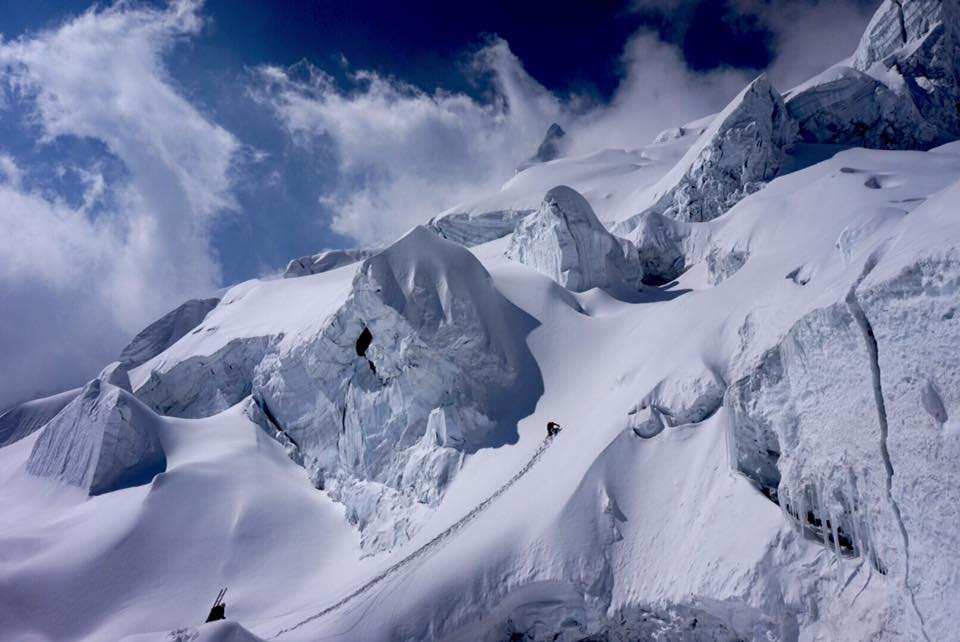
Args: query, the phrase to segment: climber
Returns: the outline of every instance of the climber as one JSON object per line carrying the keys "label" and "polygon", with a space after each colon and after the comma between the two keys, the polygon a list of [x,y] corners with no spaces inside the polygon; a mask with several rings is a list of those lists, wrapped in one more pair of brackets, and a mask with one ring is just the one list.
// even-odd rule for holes
{"label": "climber", "polygon": [[561,431],[560,425],[552,421],[547,423],[547,433],[548,437],[553,437]]}
{"label": "climber", "polygon": [[206,620],[207,623],[225,619],[225,610],[226,604],[222,600],[225,595],[227,589],[223,588],[218,594],[217,598]]}

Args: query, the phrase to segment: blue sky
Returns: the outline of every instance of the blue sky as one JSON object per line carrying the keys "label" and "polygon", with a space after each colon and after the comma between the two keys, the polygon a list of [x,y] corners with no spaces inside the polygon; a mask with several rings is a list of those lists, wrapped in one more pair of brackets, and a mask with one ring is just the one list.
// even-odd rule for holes
{"label": "blue sky", "polygon": [[0,349],[5,365],[0,380],[0,405],[80,383],[109,361],[137,329],[186,298],[281,269],[288,259],[327,248],[382,243],[453,204],[497,188],[533,149],[554,119],[571,132],[578,151],[644,145],[660,130],[718,110],[755,74],[764,69],[784,89],[851,52],[874,3],[851,0],[632,0],[572,4],[497,2],[474,3],[185,0],[93,4],[75,0],[36,0],[8,5],[0,16],[0,219],[5,233],[0,241]]}

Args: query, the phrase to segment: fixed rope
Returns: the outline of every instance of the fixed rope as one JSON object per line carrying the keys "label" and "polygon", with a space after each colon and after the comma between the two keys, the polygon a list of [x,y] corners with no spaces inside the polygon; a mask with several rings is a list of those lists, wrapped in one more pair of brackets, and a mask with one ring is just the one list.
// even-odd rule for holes
{"label": "fixed rope", "polygon": [[342,607],[378,584],[437,547],[479,516],[483,511],[533,468],[556,437],[556,433],[547,436],[524,466],[492,494],[456,522],[407,556],[395,563],[337,602],[317,612],[305,619],[289,627],[282,629],[268,639],[274,639],[300,628]]}

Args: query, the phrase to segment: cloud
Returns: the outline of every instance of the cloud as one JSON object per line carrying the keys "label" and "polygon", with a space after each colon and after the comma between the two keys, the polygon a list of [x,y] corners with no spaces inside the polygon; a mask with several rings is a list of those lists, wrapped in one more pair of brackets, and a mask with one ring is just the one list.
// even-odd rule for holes
{"label": "cloud", "polygon": [[476,53],[467,72],[491,81],[492,100],[481,103],[464,94],[439,91],[430,94],[406,83],[368,70],[353,70],[344,85],[323,71],[303,63],[289,70],[266,66],[256,70],[262,85],[258,93],[259,101],[274,110],[293,138],[303,145],[329,145],[335,154],[340,175],[339,188],[324,197],[323,203],[333,211],[333,230],[368,244],[393,237],[457,202],[497,188],[533,150],[561,109],[559,101],[527,74],[504,41],[495,39]]}
{"label": "cloud", "polygon": [[600,148],[635,148],[650,143],[657,134],[667,128],[680,125],[721,110],[752,78],[752,73],[730,69],[720,69],[705,73],[692,72],[685,64],[680,49],[662,40],[654,33],[641,30],[628,39],[621,60],[622,80],[610,103],[584,112],[575,121],[573,131],[574,152],[586,152]]}
{"label": "cloud", "polygon": [[772,82],[782,91],[789,89],[852,55],[877,5],[873,0],[736,0],[735,5],[738,10],[755,14],[773,34],[774,59],[768,70]]}
{"label": "cloud", "polygon": [[94,140],[126,169],[122,180],[107,181],[95,158],[59,171],[71,172],[83,187],[81,199],[72,205],[59,195],[36,187],[29,166],[19,166],[9,154],[0,159],[0,227],[6,231],[0,239],[0,309],[4,309],[0,337],[4,366],[0,374],[0,407],[31,395],[75,384],[113,358],[132,333],[182,299],[216,287],[220,272],[208,245],[208,228],[219,212],[233,205],[229,195],[231,162],[239,144],[232,134],[212,123],[181,95],[165,71],[162,56],[183,39],[195,35],[203,26],[198,3],[183,0],[160,10],[120,3],[111,8],[91,10],[56,27],[0,43],[0,79],[8,92],[1,109],[16,111],[39,132],[36,143],[41,150],[68,141]]}

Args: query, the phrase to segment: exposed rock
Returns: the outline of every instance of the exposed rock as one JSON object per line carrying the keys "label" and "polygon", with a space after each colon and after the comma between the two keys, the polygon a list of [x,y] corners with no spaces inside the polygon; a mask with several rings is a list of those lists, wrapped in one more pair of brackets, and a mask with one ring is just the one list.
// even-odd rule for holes
{"label": "exposed rock", "polygon": [[650,190],[653,204],[649,210],[680,221],[705,221],[716,218],[745,196],[757,190],[776,175],[784,159],[784,148],[795,140],[796,128],[786,111],[782,98],[771,86],[766,76],[762,74],[750,84],[723,110],[671,171],[658,181]]}
{"label": "exposed rock", "polygon": [[218,298],[202,299],[190,299],[148,326],[134,337],[120,354],[120,360],[129,370],[144,363],[165,350],[200,324],[206,316],[219,302]]}
{"label": "exposed rock", "polygon": [[283,274],[283,278],[291,278],[321,273],[361,261],[373,255],[381,249],[363,248],[361,249],[346,249],[328,250],[324,252],[295,259],[289,262]]}
{"label": "exposed rock", "polygon": [[506,256],[546,274],[568,289],[579,292],[594,288],[639,288],[641,273],[635,247],[632,243],[611,234],[598,219],[587,201],[577,191],[565,186],[558,186],[548,191],[539,209],[520,223],[513,235]]}
{"label": "exposed rock", "polygon": [[261,407],[296,445],[315,484],[346,505],[349,517],[363,529],[363,545],[374,550],[388,548],[407,539],[425,510],[436,504],[459,467],[463,453],[515,438],[516,412],[521,412],[537,393],[527,389],[539,379],[523,338],[533,322],[498,293],[488,273],[469,251],[419,226],[381,253],[366,260],[353,281],[351,294],[318,335],[287,337],[256,369],[253,393]]}
{"label": "exposed rock", "polygon": [[22,403],[7,410],[0,417],[0,447],[6,446],[32,434],[41,428],[75,398],[81,389],[77,388],[54,395]]}
{"label": "exposed rock", "polygon": [[154,426],[154,420],[150,412],[127,391],[95,378],[84,387],[80,394],[49,421],[35,444],[27,463],[27,471],[36,476],[53,478],[81,488],[94,495],[146,483],[166,468],[166,459]]}
{"label": "exposed rock", "polygon": [[563,149],[567,146],[568,140],[566,132],[556,123],[552,123],[549,128],[543,140],[534,155],[518,166],[517,171],[521,171],[535,164],[546,162],[554,160],[562,155]]}
{"label": "exposed rock", "polygon": [[487,212],[476,214],[460,212],[450,213],[433,218],[426,225],[441,237],[468,247],[488,242],[508,235],[513,232],[520,220],[530,214],[532,210],[507,210]]}

